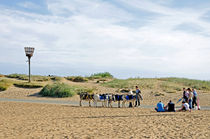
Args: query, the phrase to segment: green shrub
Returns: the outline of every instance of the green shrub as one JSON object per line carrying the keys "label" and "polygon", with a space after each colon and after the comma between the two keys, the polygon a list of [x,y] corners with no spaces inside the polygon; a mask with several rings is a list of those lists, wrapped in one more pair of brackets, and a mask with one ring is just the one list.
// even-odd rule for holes
{"label": "green shrub", "polygon": [[54,97],[71,97],[75,95],[78,91],[80,89],[82,90],[80,91],[84,91],[82,89],[74,86],[72,86],[62,83],[56,83],[49,85],[49,84],[44,87],[40,92],[39,94],[43,96]]}
{"label": "green shrub", "polygon": [[8,89],[13,83],[13,82],[9,80],[3,79],[4,80],[0,80],[0,91],[4,91]]}
{"label": "green shrub", "polygon": [[66,79],[74,82],[87,82],[89,80],[87,78],[79,76],[70,76],[66,77]]}
{"label": "green shrub", "polygon": [[88,78],[90,79],[94,79],[107,78],[113,78],[113,74],[112,76],[109,72],[104,72],[102,73],[97,73],[93,74]]}
{"label": "green shrub", "polygon": [[32,83],[24,82],[20,82],[18,83],[14,83],[14,86],[22,88],[39,88],[43,87],[43,85],[39,83]]}

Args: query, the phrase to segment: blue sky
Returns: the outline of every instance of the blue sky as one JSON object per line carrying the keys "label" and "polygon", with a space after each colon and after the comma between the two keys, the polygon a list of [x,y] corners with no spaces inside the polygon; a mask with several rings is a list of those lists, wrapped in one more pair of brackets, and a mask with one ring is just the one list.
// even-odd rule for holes
{"label": "blue sky", "polygon": [[193,0],[92,0],[0,0],[0,73],[4,74],[17,73],[23,73],[27,74],[28,69],[23,47],[28,46],[35,47],[35,52],[32,58],[32,74],[39,74],[46,75],[51,74],[64,76],[71,75],[89,75],[93,73],[108,71],[118,78],[139,77],[166,77],[171,76],[210,80],[210,8],[210,0],[204,0],[201,1]]}

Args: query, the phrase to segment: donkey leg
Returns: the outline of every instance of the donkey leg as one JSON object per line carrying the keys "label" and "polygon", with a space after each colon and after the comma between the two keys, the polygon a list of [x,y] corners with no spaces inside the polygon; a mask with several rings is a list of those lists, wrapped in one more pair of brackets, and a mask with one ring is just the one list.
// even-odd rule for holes
{"label": "donkey leg", "polygon": [[82,106],[81,101],[81,99],[79,105]]}
{"label": "donkey leg", "polygon": [[120,101],[118,101],[118,108],[120,108]]}
{"label": "donkey leg", "polygon": [[89,99],[89,107],[91,107],[91,104]]}

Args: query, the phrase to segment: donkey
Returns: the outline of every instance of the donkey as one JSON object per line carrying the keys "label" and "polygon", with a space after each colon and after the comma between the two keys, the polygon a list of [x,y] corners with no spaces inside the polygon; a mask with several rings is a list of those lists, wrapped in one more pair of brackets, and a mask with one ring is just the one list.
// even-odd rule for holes
{"label": "donkey", "polygon": [[134,106],[136,99],[136,95],[123,95],[122,107],[125,107],[125,103],[127,102],[132,103],[132,106]]}
{"label": "donkey", "polygon": [[94,97],[94,106],[97,107],[97,102],[101,102],[102,103],[102,107],[107,107],[108,98],[108,94],[94,94],[93,99]]}
{"label": "donkey", "polygon": [[82,101],[88,101],[89,103],[89,107],[91,107],[91,101],[95,100],[93,99],[94,95],[92,94],[88,94],[87,92],[83,92],[79,94],[80,96],[80,106],[82,106]]}

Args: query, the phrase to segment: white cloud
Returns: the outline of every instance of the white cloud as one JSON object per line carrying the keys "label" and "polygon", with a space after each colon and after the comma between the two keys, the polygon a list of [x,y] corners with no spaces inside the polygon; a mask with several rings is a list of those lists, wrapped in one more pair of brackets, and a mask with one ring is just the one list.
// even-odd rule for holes
{"label": "white cloud", "polygon": [[[201,19],[206,10],[189,9],[189,8],[179,10],[168,7],[158,0],[158,3],[147,1],[140,2],[136,0],[128,1],[120,0],[121,4],[137,10],[152,12],[158,14],[155,18],[150,18],[146,24],[134,28],[128,25],[122,25],[120,22],[134,21],[141,22],[141,19],[136,19],[138,12],[134,13],[112,3],[98,0],[90,1],[75,0],[70,1],[58,0],[48,1],[48,9],[53,15],[42,15],[4,9],[0,11],[0,26],[1,30],[0,37],[1,48],[0,57],[0,63],[6,59],[11,63],[21,63],[25,58],[23,51],[24,46],[35,46],[34,64],[39,67],[44,67],[45,71],[49,67],[54,67],[60,69],[59,67],[65,67],[68,69],[74,68],[82,71],[86,74],[84,67],[92,70],[96,73],[99,67],[113,71],[125,69],[129,69],[128,74],[131,71],[150,71],[164,73],[176,73],[180,76],[198,77],[201,72],[210,74],[208,70],[210,67],[208,63],[210,62],[209,51],[210,41],[208,35],[210,32],[210,23]],[[194,33],[183,30],[175,30],[176,27],[185,23],[192,23],[201,27],[201,33]],[[11,52],[10,54],[4,54]]]}

